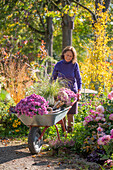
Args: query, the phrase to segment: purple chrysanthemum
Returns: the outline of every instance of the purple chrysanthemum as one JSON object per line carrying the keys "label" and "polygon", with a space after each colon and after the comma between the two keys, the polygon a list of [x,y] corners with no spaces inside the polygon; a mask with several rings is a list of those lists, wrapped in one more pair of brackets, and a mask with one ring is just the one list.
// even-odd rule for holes
{"label": "purple chrysanthemum", "polygon": [[34,94],[31,95],[23,99],[16,105],[15,110],[17,113],[19,117],[20,115],[25,114],[27,116],[33,117],[33,116],[38,114],[39,115],[48,114],[47,108],[48,106],[48,101],[45,100],[42,96]]}

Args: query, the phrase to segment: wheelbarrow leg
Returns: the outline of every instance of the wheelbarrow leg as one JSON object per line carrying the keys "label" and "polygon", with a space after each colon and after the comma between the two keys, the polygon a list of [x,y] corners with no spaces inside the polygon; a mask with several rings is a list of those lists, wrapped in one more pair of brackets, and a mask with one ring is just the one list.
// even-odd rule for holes
{"label": "wheelbarrow leg", "polygon": [[64,134],[65,132],[65,139],[67,136],[67,134],[65,126],[65,121],[64,123],[65,119],[64,118],[60,120],[57,124],[61,124],[61,125],[63,132]]}
{"label": "wheelbarrow leg", "polygon": [[61,143],[61,141],[58,129],[56,125],[55,125],[58,137],[58,139]]}
{"label": "wheelbarrow leg", "polygon": [[64,117],[60,122],[63,132],[66,132],[66,118]]}
{"label": "wheelbarrow leg", "polygon": [[46,126],[43,130],[39,138],[40,140],[42,138],[45,132],[50,126]]}

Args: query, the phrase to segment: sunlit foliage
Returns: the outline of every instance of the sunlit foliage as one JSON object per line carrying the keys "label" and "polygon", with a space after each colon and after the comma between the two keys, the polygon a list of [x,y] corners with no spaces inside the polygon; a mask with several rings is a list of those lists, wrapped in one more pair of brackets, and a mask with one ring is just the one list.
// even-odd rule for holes
{"label": "sunlit foliage", "polygon": [[109,16],[106,10],[106,12],[102,13],[103,6],[99,5],[99,7],[97,11],[97,17],[98,15],[97,21],[94,25],[93,31],[95,36],[93,41],[90,41],[90,47],[86,47],[87,51],[87,55],[85,61],[84,59],[84,63],[80,63],[82,74],[83,85],[84,83],[85,85],[85,87],[97,90],[100,92],[104,91],[108,92],[111,90],[113,81],[112,80],[112,64],[113,55],[109,47],[108,48],[108,43],[111,39],[108,36],[106,31],[107,25],[107,21],[109,21]]}

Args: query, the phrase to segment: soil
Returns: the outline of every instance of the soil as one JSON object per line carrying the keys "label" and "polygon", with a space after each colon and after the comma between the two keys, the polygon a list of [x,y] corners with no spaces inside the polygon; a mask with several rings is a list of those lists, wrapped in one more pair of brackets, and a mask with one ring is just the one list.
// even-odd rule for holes
{"label": "soil", "polygon": [[70,169],[77,170],[98,170],[100,169],[98,164],[90,162],[88,162],[84,159],[81,158],[76,154],[72,152],[67,153],[67,154],[63,151],[62,151],[57,155],[54,153],[48,150],[48,151],[44,149],[38,154],[34,155],[31,155],[27,146],[27,141],[22,142],[24,141],[10,140],[6,140],[1,139],[0,142],[0,170],[49,170],[58,170],[56,169],[63,170],[72,170]]}

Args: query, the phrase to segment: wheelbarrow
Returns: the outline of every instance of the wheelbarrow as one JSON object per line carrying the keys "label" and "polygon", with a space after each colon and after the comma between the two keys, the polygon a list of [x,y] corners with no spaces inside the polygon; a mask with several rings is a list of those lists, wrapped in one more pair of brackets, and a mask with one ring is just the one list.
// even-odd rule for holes
{"label": "wheelbarrow", "polygon": [[[66,131],[63,119],[66,115],[71,107],[71,106],[62,110],[58,110],[51,112],[53,113],[42,115],[36,115],[31,118],[28,116],[24,115],[18,116],[15,112],[15,114],[26,126],[30,127],[30,130],[28,136],[28,147],[31,153],[34,154],[39,153],[41,149],[43,142],[43,136],[46,130],[51,126],[55,125],[58,137],[58,140],[61,141],[60,138],[59,132],[56,124],[61,124],[64,132],[66,132]],[[44,127],[43,131],[41,133],[40,127]]]}

